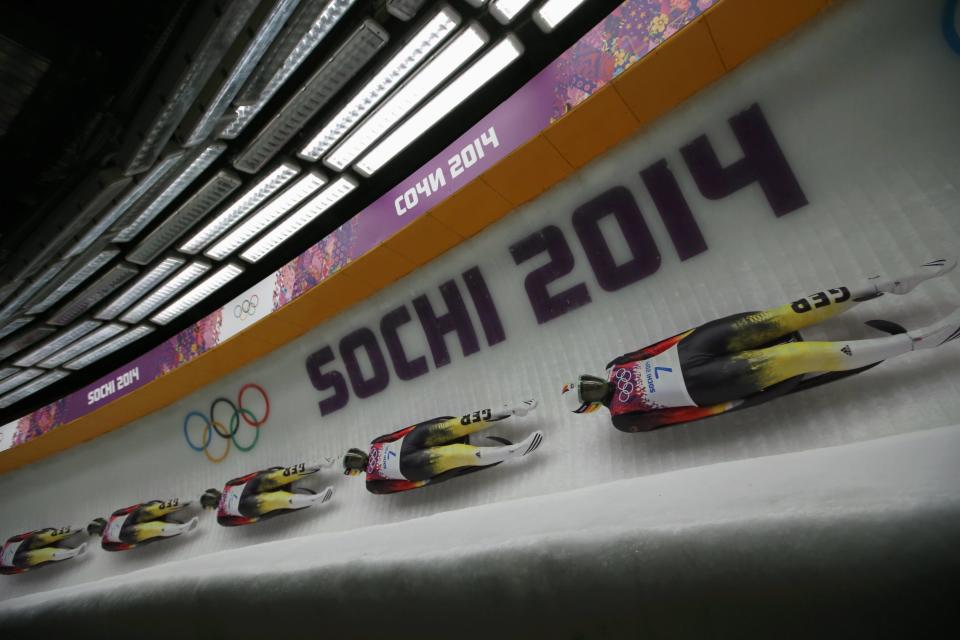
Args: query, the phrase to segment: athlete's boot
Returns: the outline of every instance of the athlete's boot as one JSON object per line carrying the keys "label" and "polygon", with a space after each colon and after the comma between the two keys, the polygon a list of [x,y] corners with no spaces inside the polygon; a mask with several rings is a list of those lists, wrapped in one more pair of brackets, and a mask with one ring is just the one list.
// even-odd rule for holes
{"label": "athlete's boot", "polygon": [[57,548],[51,556],[51,560],[56,561],[60,561],[76,557],[84,554],[87,548],[87,543],[85,542],[75,548]]}
{"label": "athlete's boot", "polygon": [[957,258],[943,258],[930,261],[924,264],[914,273],[896,278],[887,278],[883,276],[875,276],[869,279],[871,284],[875,287],[876,294],[889,293],[895,295],[903,295],[908,293],[921,283],[927,280],[947,274],[957,266]]}
{"label": "athlete's boot", "polygon": [[199,520],[196,516],[185,523],[165,522],[160,534],[162,537],[171,537],[191,532],[198,527]]}
{"label": "athlete's boot", "polygon": [[948,316],[930,326],[907,332],[912,341],[914,350],[937,347],[955,339],[960,335],[960,307]]}
{"label": "athlete's boot", "polygon": [[302,488],[298,488],[289,500],[289,508],[294,509],[300,509],[329,502],[332,499],[334,491],[333,487],[327,487],[318,493],[314,493],[308,489]]}
{"label": "athlete's boot", "polygon": [[539,447],[543,439],[543,435],[541,431],[536,431],[531,434],[521,442],[500,447],[477,447],[477,457],[486,465],[493,464],[511,459],[523,457],[532,453]]}

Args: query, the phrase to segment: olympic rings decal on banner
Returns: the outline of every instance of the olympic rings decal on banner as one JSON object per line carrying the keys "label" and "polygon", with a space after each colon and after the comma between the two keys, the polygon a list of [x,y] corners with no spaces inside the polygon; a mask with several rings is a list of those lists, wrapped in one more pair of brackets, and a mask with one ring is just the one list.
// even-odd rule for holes
{"label": "olympic rings decal on banner", "polygon": [[[199,411],[190,411],[184,418],[183,431],[187,444],[192,450],[203,453],[210,462],[218,463],[225,459],[230,451],[231,445],[242,452],[249,452],[257,445],[260,435],[260,428],[270,416],[270,400],[265,390],[259,384],[247,383],[240,388],[235,402],[225,397],[217,397],[210,405],[209,416]],[[257,390],[262,396],[265,403],[265,413],[260,419],[249,409],[243,406],[244,393],[249,390]],[[202,442],[198,445],[191,439],[189,430],[191,419],[198,418],[203,424]],[[248,445],[241,444],[237,436],[242,421],[254,430],[254,436]],[[210,453],[210,447],[214,433],[225,441],[223,453],[217,456]],[[232,412],[229,418],[229,428],[216,418],[219,405],[226,405]],[[227,409],[220,409],[220,415]]]}
{"label": "olympic rings decal on banner", "polygon": [[235,306],[233,311],[234,317],[242,321],[254,315],[259,304],[259,297],[256,293],[236,305]]}

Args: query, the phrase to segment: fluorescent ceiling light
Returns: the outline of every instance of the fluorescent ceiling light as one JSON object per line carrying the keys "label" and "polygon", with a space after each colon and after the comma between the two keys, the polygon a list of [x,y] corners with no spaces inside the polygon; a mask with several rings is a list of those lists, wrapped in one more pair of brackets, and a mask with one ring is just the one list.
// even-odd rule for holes
{"label": "fluorescent ceiling light", "polygon": [[66,261],[62,261],[54,264],[49,267],[39,276],[18,292],[16,296],[6,304],[0,313],[0,317],[8,317],[12,315],[28,300],[39,290],[44,286],[57,274],[61,271]]}
{"label": "fluorescent ceiling light", "polygon": [[166,177],[173,170],[184,154],[184,152],[177,152],[166,157],[158,164],[141,180],[134,185],[113,208],[108,211],[67,253],[65,257],[70,258],[84,251],[112,225],[138,200],[150,189]]}
{"label": "fluorescent ceiling light", "polygon": [[396,128],[357,163],[356,168],[366,176],[373,174],[401,151],[434,125],[500,72],[522,55],[522,44],[511,34],[499,42],[415,113]]}
{"label": "fluorescent ceiling light", "polygon": [[217,259],[222,259],[295,207],[326,183],[325,177],[316,171],[312,171],[304,176],[248,219],[241,225],[205,252],[207,256]]}
{"label": "fluorescent ceiling light", "polygon": [[490,7],[490,12],[500,23],[505,25],[512,21],[532,0],[495,0]]}
{"label": "fluorescent ceiling light", "polygon": [[[20,400],[68,375],[68,373],[63,371],[52,371],[30,383],[23,386],[10,393],[0,397],[0,408],[5,408]],[[20,382],[26,382],[35,378],[41,374],[43,370],[35,369],[28,369],[15,378],[21,378]],[[5,385],[0,385],[0,393],[4,390]],[[10,378],[7,382],[13,380],[14,378]]]}
{"label": "fluorescent ceiling light", "polygon": [[175,85],[163,103],[162,107],[148,127],[125,171],[126,175],[136,174],[147,169],[153,164],[161,149],[167,143],[187,112],[192,106],[210,78],[222,61],[223,56],[241,31],[258,5],[260,0],[232,0],[219,8],[222,12],[197,49],[190,52],[189,64],[179,76]]}
{"label": "fluorescent ceiling light", "polygon": [[351,99],[310,141],[300,152],[301,157],[314,161],[318,159],[371,110],[398,84],[439,46],[453,31],[460,24],[460,16],[452,9],[445,6],[396,53]]}
{"label": "fluorescent ceiling light", "polygon": [[242,273],[244,268],[234,264],[227,264],[169,305],[150,319],[154,322],[165,325],[210,295]]}
{"label": "fluorescent ceiling light", "polygon": [[53,368],[69,360],[91,348],[120,333],[126,329],[125,325],[114,323],[110,323],[88,334],[67,347],[57,352],[45,360],[40,362],[38,366],[46,368]]}
{"label": "fluorescent ceiling light", "polygon": [[16,367],[3,367],[0,371],[0,381],[22,370]]}
{"label": "fluorescent ceiling light", "polygon": [[457,35],[452,41],[388,99],[382,106],[359,126],[330,154],[324,159],[324,163],[341,172],[381,136],[409,113],[461,66],[487,42],[487,33],[476,24],[472,24]]}
{"label": "fluorescent ceiling light", "polygon": [[155,309],[181,291],[183,288],[209,270],[210,266],[202,262],[193,262],[185,267],[121,317],[122,322],[135,323],[140,321]]}
{"label": "fluorescent ceiling light", "polygon": [[17,366],[32,366],[99,327],[101,323],[97,321],[88,320],[75,325],[69,329],[60,332],[40,346],[34,349],[14,362]]}
{"label": "fluorescent ceiling light", "polygon": [[236,200],[196,234],[179,248],[186,253],[195,254],[212,241],[221,235],[249,212],[258,206],[290,180],[299,173],[299,166],[289,162],[284,162]]}
{"label": "fluorescent ceiling light", "polygon": [[102,251],[85,265],[73,273],[53,291],[40,302],[31,307],[29,313],[42,313],[79,285],[119,253],[117,249],[110,249]]}
{"label": "fluorescent ceiling light", "polygon": [[17,353],[55,332],[56,328],[40,324],[35,324],[24,331],[13,335],[0,343],[0,360],[5,359],[12,355]]}
{"label": "fluorescent ceiling light", "polygon": [[355,0],[329,0],[317,14],[318,1],[307,0],[301,10],[291,20],[289,25],[261,65],[259,71],[250,81],[251,89],[245,90],[241,103],[245,104],[237,109],[234,119],[219,133],[218,138],[235,139],[255,116],[270,100],[278,90],[354,4]]}
{"label": "fluorescent ceiling light", "polygon": [[549,0],[535,11],[533,16],[534,20],[543,31],[550,32],[561,22],[583,3],[584,0]]}
{"label": "fluorescent ceiling light", "polygon": [[125,256],[126,260],[143,265],[148,264],[215,207],[243,183],[233,171],[221,170],[185,203],[165,220]]}
{"label": "fluorescent ceiling light", "polygon": [[258,171],[333,98],[388,41],[390,35],[373,20],[367,19],[353,31],[344,43],[279,111],[232,163],[235,168],[250,173]]}
{"label": "fluorescent ceiling light", "polygon": [[112,320],[122,311],[141,298],[156,285],[176,269],[183,265],[185,260],[178,257],[168,257],[142,276],[95,315],[95,318],[103,320]]}
{"label": "fluorescent ceiling light", "polygon": [[425,0],[387,0],[386,4],[387,12],[403,21],[408,21],[414,18],[421,7],[425,2]]}
{"label": "fluorescent ceiling light", "polygon": [[356,181],[346,176],[341,177],[272,230],[266,235],[242,253],[241,257],[249,262],[256,262],[337,202],[356,188]]}
{"label": "fluorescent ceiling light", "polygon": [[63,326],[71,322],[112,293],[128,280],[138,274],[138,269],[121,263],[116,265],[59,308],[54,315],[47,320],[48,324]]}
{"label": "fluorescent ceiling light", "polygon": [[67,363],[64,368],[72,370],[77,370],[82,368],[131,343],[152,332],[153,328],[146,325],[142,325],[130,329],[118,337],[85,353],[79,357]]}
{"label": "fluorescent ceiling light", "polygon": [[4,393],[21,385],[31,380],[44,373],[42,369],[28,369],[20,371],[22,372],[0,382],[0,393]]}
{"label": "fluorescent ceiling light", "polygon": [[185,142],[184,146],[191,147],[199,144],[208,138],[260,60],[301,0],[278,0],[241,56],[223,82],[201,118]]}
{"label": "fluorescent ceiling light", "polygon": [[0,330],[0,339],[1,339],[28,324],[34,319],[30,316],[22,316],[11,321],[5,325]]}
{"label": "fluorescent ceiling light", "polygon": [[227,149],[225,144],[214,144],[208,146],[200,153],[195,155],[189,163],[169,185],[128,225],[113,238],[114,242],[125,242],[132,239],[175,199]]}

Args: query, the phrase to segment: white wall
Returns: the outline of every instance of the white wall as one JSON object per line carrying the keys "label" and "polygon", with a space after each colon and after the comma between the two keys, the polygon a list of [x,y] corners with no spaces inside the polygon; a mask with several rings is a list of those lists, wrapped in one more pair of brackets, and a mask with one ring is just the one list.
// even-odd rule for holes
{"label": "white wall", "polygon": [[[561,383],[580,372],[600,372],[611,357],[722,315],[769,306],[883,271],[894,276],[930,258],[960,253],[960,129],[957,125],[960,61],[939,35],[939,3],[844,3],[808,30],[748,65],[534,202],[400,282],[278,351],[156,414],[62,454],[0,477],[0,537],[45,526],[83,523],[130,503],[161,497],[191,497],[234,476],[271,465],[317,460],[424,418],[464,412],[509,399],[540,398],[540,410],[491,432],[517,439],[537,427],[547,432],[544,446],[526,464],[500,468],[410,494],[383,497],[366,494],[362,481],[328,473],[337,490],[334,506],[239,529],[220,529],[207,513],[198,532],[181,540],[120,554],[93,553],[74,563],[0,580],[0,599],[117,575],[163,562],[290,536],[338,531],[711,463],[828,446],[957,423],[960,416],[960,346],[910,355],[858,377],[743,412],[647,434],[627,435],[613,429],[604,415],[581,417],[563,412],[557,398]],[[439,308],[438,285],[479,264],[507,332],[507,341],[488,348],[475,320],[482,350],[464,359],[452,334],[447,340],[454,362],[406,383],[393,375],[388,389],[363,401],[353,396],[345,409],[321,418],[304,363],[309,354],[363,325],[376,330],[382,314],[405,302],[415,319],[401,334],[409,353],[420,356],[427,348],[410,301],[425,291]],[[756,184],[714,202],[699,195],[678,149],[700,134],[707,134],[724,164],[742,155],[726,119],[758,102],[810,205],[777,219]],[[612,294],[599,288],[569,222],[573,208],[618,183],[633,192],[663,258],[655,274]],[[267,387],[273,408],[257,448],[247,455],[236,451],[216,466],[183,443],[182,420],[189,409],[206,411],[215,396],[232,396],[248,380]],[[555,284],[555,291],[585,281],[593,302],[544,325],[536,324],[522,279],[544,256],[516,266],[507,247],[549,223],[562,228],[577,259],[574,272]],[[960,274],[955,273],[904,298],[885,297],[823,327],[832,336],[864,337],[873,333],[860,322],[879,317],[917,327],[960,304]],[[681,264],[638,172],[662,157],[669,161],[710,249]]]}

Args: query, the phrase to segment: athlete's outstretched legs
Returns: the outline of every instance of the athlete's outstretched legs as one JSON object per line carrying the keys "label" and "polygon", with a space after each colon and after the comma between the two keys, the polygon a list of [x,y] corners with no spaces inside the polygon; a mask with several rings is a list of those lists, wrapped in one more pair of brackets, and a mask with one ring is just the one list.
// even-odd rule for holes
{"label": "athlete's outstretched legs", "polygon": [[804,342],[788,343],[718,357],[683,371],[691,396],[699,406],[712,405],[749,396],[790,378],[809,373],[844,371],[856,369],[918,349],[937,347],[960,336],[960,309],[941,321],[923,329],[881,338],[841,342]]}
{"label": "athlete's outstretched legs", "polygon": [[915,273],[897,278],[874,276],[854,287],[839,286],[822,291],[790,303],[754,313],[740,314],[707,323],[696,329],[680,343],[681,355],[695,358],[699,355],[717,355],[755,349],[794,332],[849,310],[861,302],[875,298],[885,293],[900,295],[907,294],[923,281],[946,274],[955,268],[957,263],[955,259],[940,259],[931,261],[919,267]]}
{"label": "athlete's outstretched legs", "polygon": [[75,548],[55,547],[46,547],[29,551],[22,554],[18,554],[15,563],[19,566],[33,567],[50,562],[60,561],[72,558],[82,554],[86,551],[87,543],[84,543]]}
{"label": "athlete's outstretched legs", "polygon": [[283,510],[299,510],[317,504],[327,503],[333,497],[333,487],[328,487],[318,493],[294,493],[286,491],[274,491],[257,494],[244,498],[243,502],[251,501],[254,513],[258,516],[262,516],[272,511]]}
{"label": "athlete's outstretched legs", "polygon": [[180,523],[161,521],[159,520],[140,523],[127,528],[135,541],[139,543],[152,538],[163,537],[173,537],[191,531],[197,527],[199,518],[195,517],[185,523]]}
{"label": "athlete's outstretched legs", "polygon": [[403,465],[404,475],[410,480],[426,480],[455,469],[474,467],[483,467],[497,464],[513,458],[523,457],[535,451],[542,443],[543,433],[538,430],[519,443],[504,446],[492,447],[479,447],[463,444],[455,444],[433,447],[405,454]]}
{"label": "athlete's outstretched legs", "polygon": [[428,426],[421,445],[431,447],[444,444],[490,427],[492,423],[500,421],[513,416],[523,416],[536,408],[537,404],[536,400],[527,400],[522,402],[506,404],[499,410],[486,409],[432,424]]}

